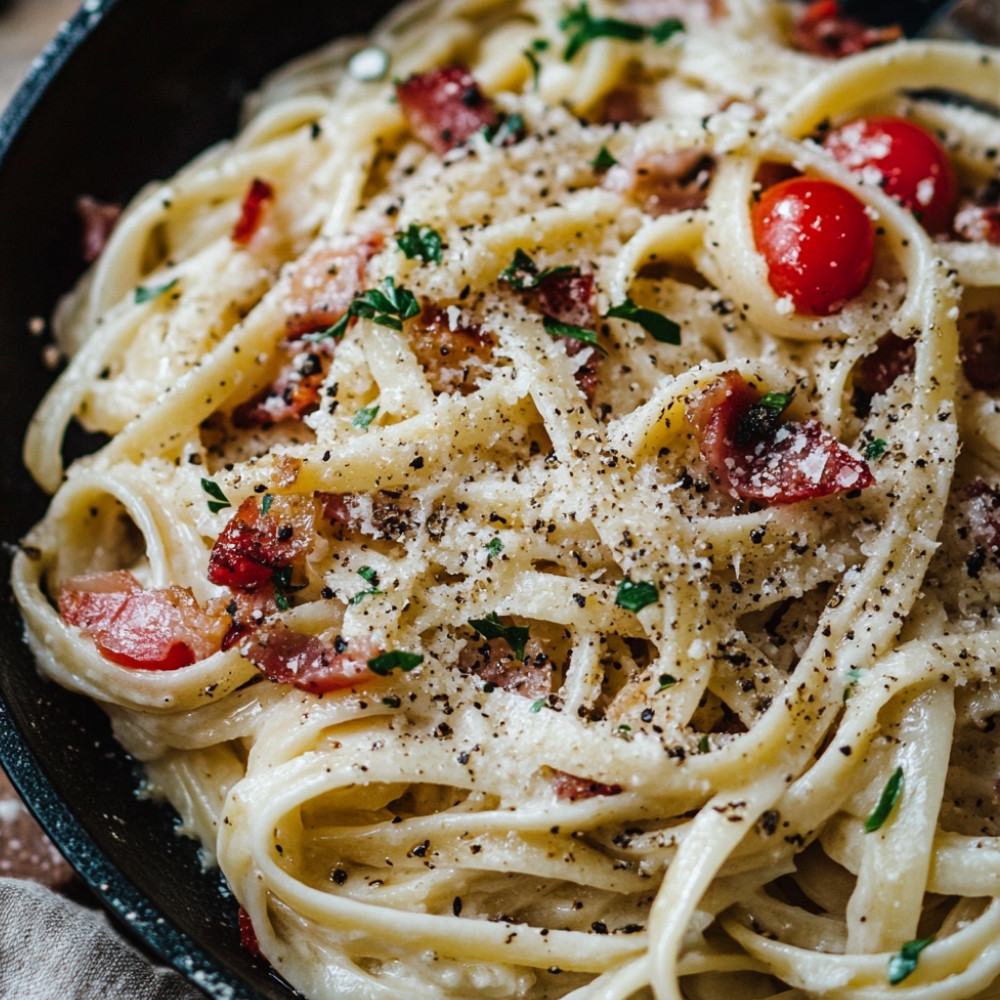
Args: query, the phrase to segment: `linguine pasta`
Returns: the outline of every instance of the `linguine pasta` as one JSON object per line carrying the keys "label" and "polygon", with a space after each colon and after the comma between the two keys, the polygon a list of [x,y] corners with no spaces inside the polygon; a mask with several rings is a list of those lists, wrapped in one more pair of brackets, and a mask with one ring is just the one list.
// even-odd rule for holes
{"label": "linguine pasta", "polygon": [[[68,363],[35,416],[24,448],[29,469],[54,498],[15,560],[14,587],[41,670],[105,707],[119,739],[224,873],[242,909],[246,940],[306,997],[751,998],[931,999],[996,996],[1000,965],[999,685],[1000,465],[995,336],[1000,257],[981,190],[995,174],[1000,122],[982,106],[1000,93],[997,53],[970,44],[880,39],[838,59],[802,50],[789,8],[764,0],[715,3],[440,0],[401,7],[366,40],[340,41],[275,75],[249,105],[242,132],[136,198],[55,320]],[[828,180],[856,196],[873,230],[872,264],[856,291],[812,312],[778,289],[755,239],[753,210],[776,176]],[[858,115],[901,116],[942,137],[973,221],[934,234],[875,177],[830,155],[824,133]],[[58,443],[74,420],[108,440],[65,470]],[[718,428],[745,395],[735,433]]]}

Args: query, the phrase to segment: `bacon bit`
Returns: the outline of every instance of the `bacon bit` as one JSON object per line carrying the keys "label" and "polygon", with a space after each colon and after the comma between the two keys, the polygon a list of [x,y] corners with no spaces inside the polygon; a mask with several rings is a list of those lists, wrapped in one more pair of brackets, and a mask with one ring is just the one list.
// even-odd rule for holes
{"label": "bacon bit", "polygon": [[600,110],[596,117],[596,121],[603,124],[637,124],[648,120],[650,116],[644,109],[639,92],[634,88],[619,87],[612,90],[606,95],[601,103]]}
{"label": "bacon bit", "polygon": [[301,634],[280,623],[261,627],[255,633],[253,639],[242,652],[269,680],[278,683],[288,683],[301,690],[319,694],[349,687],[371,680],[374,676],[366,665],[379,651],[361,639],[355,639],[348,643],[340,642],[344,648],[339,651],[316,636]]}
{"label": "bacon bit", "polygon": [[966,512],[973,539],[977,544],[996,556],[1000,555],[1000,491],[978,478],[969,482],[962,493],[968,502]]}
{"label": "bacon bit", "polygon": [[238,926],[241,946],[254,957],[261,958],[261,953],[259,942],[249,914],[244,907],[240,906],[238,912]]}
{"label": "bacon bit", "polygon": [[995,311],[983,309],[968,313],[960,324],[960,342],[963,370],[966,378],[973,388],[988,391],[1000,388],[1000,332]]}
{"label": "bacon bit", "polygon": [[609,784],[578,776],[559,770],[554,769],[552,776],[552,786],[557,798],[561,800],[575,801],[596,796],[613,796],[621,794],[623,790],[620,784]]}
{"label": "bacon bit", "polygon": [[481,91],[477,82],[467,68],[461,65],[451,65],[413,76],[396,86],[396,93],[411,130],[415,136],[440,155],[464,143],[479,131],[496,127],[500,121],[500,115]]}
{"label": "bacon bit", "polygon": [[645,154],[633,164],[618,163],[610,168],[605,176],[604,187],[627,195],[647,214],[658,216],[700,208],[705,204],[707,188],[715,165],[713,159],[696,148],[671,152],[654,151]]}
{"label": "bacon bit", "polygon": [[873,352],[858,361],[854,367],[853,376],[854,392],[851,403],[859,416],[866,416],[869,411],[872,397],[886,392],[899,376],[913,372],[916,356],[915,343],[889,332],[879,339]]}
{"label": "bacon bit", "polygon": [[322,387],[330,362],[330,355],[316,351],[304,351],[286,364],[272,383],[249,400],[235,407],[231,417],[233,425],[239,428],[266,427],[289,420],[298,420],[319,408]]}
{"label": "bacon bit", "polygon": [[[342,244],[318,250],[299,261],[292,275],[290,292],[282,305],[287,316],[286,329],[289,338],[296,338],[308,333],[325,330],[342,318],[355,296],[363,290],[367,263],[383,244],[382,236],[373,236],[365,238],[352,238]],[[332,352],[334,345],[332,340],[323,340],[320,345]]]}
{"label": "bacon bit", "polygon": [[712,477],[724,491],[736,498],[776,504],[785,504],[867,488],[876,482],[866,462],[840,443],[817,420],[785,421],[768,433],[757,435],[746,444],[736,444],[742,425],[752,406],[762,398],[735,370],[722,375],[689,404],[687,417],[700,436],[700,450]]}
{"label": "bacon bit", "polygon": [[274,189],[268,182],[254,177],[243,199],[240,216],[233,228],[231,235],[232,242],[244,247],[248,246],[261,224],[267,204],[274,200],[275,194]]}
{"label": "bacon bit", "polygon": [[459,669],[466,673],[474,673],[487,683],[527,698],[537,698],[550,693],[552,681],[552,664],[538,641],[529,639],[525,645],[523,661],[518,658],[507,640],[502,637],[474,643],[467,643],[459,656]]}
{"label": "bacon bit", "polygon": [[102,202],[89,195],[85,194],[78,197],[75,202],[75,209],[82,224],[81,243],[81,255],[85,263],[91,263],[99,257],[112,233],[122,212],[122,205]]}
{"label": "bacon bit", "polygon": [[385,491],[372,494],[340,494],[317,492],[316,497],[321,504],[323,517],[354,531],[359,531],[374,537],[400,540],[414,526],[414,517],[418,509],[418,501]]}
{"label": "bacon bit", "polygon": [[317,505],[312,497],[293,495],[271,495],[268,512],[262,514],[262,501],[260,496],[247,497],[222,531],[214,544],[209,557],[208,579],[213,583],[251,592],[272,579],[274,570],[291,565],[294,560],[308,552],[314,540]]}
{"label": "bacon bit", "polygon": [[447,311],[425,303],[418,321],[407,326],[410,344],[419,362],[427,374],[429,383],[435,394],[458,392],[463,395],[471,394],[487,376],[489,363],[497,341],[493,334],[485,332],[478,326],[453,326]]}
{"label": "bacon bit", "polygon": [[227,625],[226,616],[216,602],[202,610],[189,589],[176,586],[146,591],[129,571],[110,571],[68,578],[58,587],[57,604],[63,620],[87,633],[105,658],[125,667],[150,670],[176,670],[206,657],[219,650]]}
{"label": "bacon bit", "polygon": [[814,0],[805,9],[796,21],[792,36],[792,46],[801,51],[829,58],[841,58],[898,40],[903,36],[900,25],[873,27],[843,13],[838,0]]}

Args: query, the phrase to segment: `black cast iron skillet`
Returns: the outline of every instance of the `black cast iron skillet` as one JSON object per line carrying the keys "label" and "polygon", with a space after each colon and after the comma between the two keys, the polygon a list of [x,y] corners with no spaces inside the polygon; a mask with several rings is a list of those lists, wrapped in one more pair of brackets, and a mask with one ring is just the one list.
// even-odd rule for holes
{"label": "black cast iron skillet", "polygon": [[[297,995],[239,946],[235,904],[219,875],[202,869],[194,841],[174,835],[174,815],[168,808],[137,798],[141,772],[113,741],[104,715],[92,704],[41,679],[22,640],[21,624],[11,601],[8,583],[12,546],[42,514],[46,500],[21,467],[20,448],[27,422],[53,375],[41,364],[42,339],[28,332],[32,317],[46,317],[83,268],[73,202],[81,192],[123,203],[148,179],[167,177],[207,145],[235,131],[239,102],[267,71],[337,35],[365,31],[394,4],[391,0],[152,0],[89,0],[46,50],[0,120],[0,444],[0,698],[0,761],[40,822],[104,904],[149,952],[179,969],[211,997],[279,1000]],[[892,4],[896,14],[929,16],[939,4],[919,0]],[[874,5],[889,20],[897,19],[884,3]]]}
{"label": "black cast iron skillet", "polygon": [[11,547],[42,514],[46,499],[23,470],[19,448],[30,416],[53,376],[40,362],[44,339],[29,333],[31,317],[46,317],[83,268],[73,200],[84,191],[107,201],[125,202],[148,179],[168,177],[204,147],[235,132],[239,102],[266,72],[340,34],[365,31],[393,5],[390,0],[128,0],[88,0],[43,54],[0,120],[0,539],[0,750],[0,761],[44,828],[98,896],[144,946],[215,998],[285,998],[297,995],[239,946],[235,904],[217,873],[203,871],[194,842],[176,835],[171,810],[136,797],[140,771],[112,740],[104,715],[87,701],[41,679],[22,640],[22,630],[8,587]]}

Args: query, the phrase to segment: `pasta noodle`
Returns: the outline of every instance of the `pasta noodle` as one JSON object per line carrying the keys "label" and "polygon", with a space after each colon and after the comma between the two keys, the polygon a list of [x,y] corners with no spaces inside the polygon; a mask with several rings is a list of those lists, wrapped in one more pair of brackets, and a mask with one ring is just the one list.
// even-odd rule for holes
{"label": "pasta noodle", "polygon": [[[590,0],[432,0],[402,6],[366,40],[341,40],[278,73],[251,100],[241,133],[137,196],[54,321],[68,363],[35,416],[24,447],[28,466],[54,498],[15,560],[14,587],[41,670],[105,707],[117,736],[224,873],[242,909],[246,942],[308,998],[473,997],[946,999],[1000,996],[999,683],[1000,439],[996,164],[1000,67],[995,51],[968,43],[907,40],[769,0]],[[836,153],[845,123],[891,117],[939,137],[957,178],[943,227],[932,221],[945,174],[922,177],[909,204],[883,170]],[[795,210],[802,188],[845,199],[846,252],[801,238],[826,269],[806,293],[794,268],[765,248]],[[107,440],[64,470],[60,443],[74,421]]]}

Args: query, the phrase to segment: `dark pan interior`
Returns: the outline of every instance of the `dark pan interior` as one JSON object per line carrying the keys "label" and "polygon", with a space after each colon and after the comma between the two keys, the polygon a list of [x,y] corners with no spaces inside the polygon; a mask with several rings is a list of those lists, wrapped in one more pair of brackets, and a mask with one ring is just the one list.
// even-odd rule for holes
{"label": "dark pan interior", "polygon": [[42,514],[46,500],[21,466],[20,449],[27,421],[53,376],[41,363],[42,338],[28,332],[32,317],[46,317],[83,268],[73,200],[84,191],[107,201],[126,201],[147,179],[167,177],[208,144],[234,133],[240,100],[270,70],[337,35],[366,30],[393,5],[392,0],[209,0],[89,0],[46,51],[0,120],[0,368],[4,419],[0,440],[2,540],[0,555],[0,761],[42,825],[96,893],[142,945],[183,972],[213,998],[283,998],[297,995],[239,946],[235,903],[216,873],[202,870],[195,843],[175,835],[172,811],[136,797],[140,776],[137,766],[113,743],[104,715],[90,703],[41,679],[27,650],[8,586],[11,547]]}

